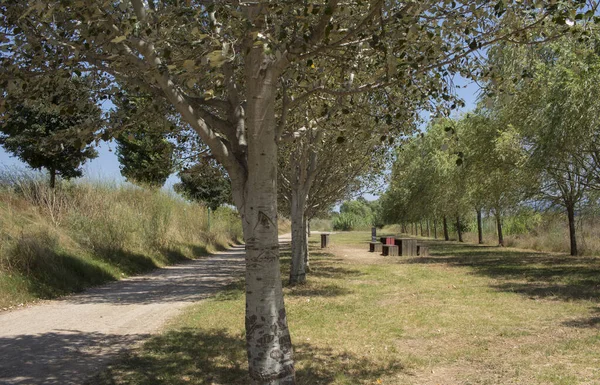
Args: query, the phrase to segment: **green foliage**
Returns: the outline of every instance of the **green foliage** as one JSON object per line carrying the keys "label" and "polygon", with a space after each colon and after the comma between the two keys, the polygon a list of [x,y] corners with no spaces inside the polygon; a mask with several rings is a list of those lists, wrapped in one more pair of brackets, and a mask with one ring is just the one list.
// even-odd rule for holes
{"label": "green foliage", "polygon": [[232,203],[231,183],[227,174],[223,168],[213,161],[209,160],[202,160],[202,161],[180,172],[179,174],[181,182],[174,185],[174,190],[192,201],[201,202],[214,210],[223,204]]}
{"label": "green foliage", "polygon": [[365,230],[370,228],[375,225],[377,203],[369,202],[362,198],[357,200],[344,202],[341,206],[339,214],[333,216],[332,221],[333,230],[340,231]]}
{"label": "green foliage", "polygon": [[157,132],[152,132],[140,130],[134,130],[121,134],[117,139],[117,155],[120,163],[121,174],[129,181],[137,184],[154,188],[161,188],[173,170],[173,153],[174,145],[165,138],[164,134]]}
{"label": "green foliage", "polygon": [[[72,79],[61,87],[48,91],[34,100],[25,98],[21,94],[13,95],[8,99],[8,108],[0,117],[0,143],[4,148],[34,169],[46,169],[50,175],[50,183],[53,187],[56,175],[66,179],[80,177],[82,173],[81,165],[88,160],[97,157],[97,153],[91,144],[95,136],[87,130],[97,130],[101,127],[100,118],[100,110],[90,98],[90,94],[85,79]],[[57,105],[69,106],[63,110],[58,109]]]}
{"label": "green foliage", "polygon": [[147,95],[138,95],[131,93],[125,93],[116,99],[117,110],[111,112],[111,129],[116,132],[117,154],[120,163],[121,174],[129,181],[136,184],[152,188],[161,188],[173,170],[174,166],[174,156],[175,144],[168,140],[168,136],[176,129],[175,125],[169,121],[168,116],[169,111],[154,104],[152,98]]}

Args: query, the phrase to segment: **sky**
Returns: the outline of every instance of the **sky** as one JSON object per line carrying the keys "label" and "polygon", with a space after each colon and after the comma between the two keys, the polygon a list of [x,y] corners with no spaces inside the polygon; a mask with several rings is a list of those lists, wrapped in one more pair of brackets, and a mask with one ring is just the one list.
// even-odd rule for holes
{"label": "sky", "polygon": [[[113,142],[106,142],[102,141],[97,149],[99,155],[97,158],[87,162],[84,166],[84,174],[88,179],[99,180],[97,179],[115,181],[121,183],[125,182],[125,178],[120,174],[119,163],[115,152],[116,144]],[[477,85],[462,78],[456,78],[456,84],[462,86],[457,91],[458,95],[465,101],[465,107],[458,111],[458,113],[470,111],[475,107],[477,93],[479,89]],[[4,149],[0,147],[0,168],[11,167],[27,168],[27,166],[16,158],[7,153]],[[171,189],[173,184],[178,182],[178,178],[174,173],[167,181],[164,188]],[[365,194],[365,199],[370,200],[377,199],[377,195]]]}

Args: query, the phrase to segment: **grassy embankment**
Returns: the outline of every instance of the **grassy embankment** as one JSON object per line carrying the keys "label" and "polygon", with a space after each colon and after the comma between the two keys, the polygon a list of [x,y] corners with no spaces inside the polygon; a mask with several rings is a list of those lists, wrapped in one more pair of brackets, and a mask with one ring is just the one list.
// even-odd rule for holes
{"label": "grassy embankment", "polygon": [[208,228],[206,209],[198,204],[192,204],[161,191],[154,192],[131,186],[84,182],[66,184],[55,192],[48,188],[45,181],[34,176],[11,173],[0,177],[0,310],[39,299],[51,298],[78,291],[90,286],[148,271],[161,266],[205,255],[209,252],[225,247],[241,238],[241,225],[236,214],[225,208],[212,214],[210,232]]}
{"label": "grassy embankment", "polygon": [[[580,257],[428,240],[432,256],[425,258],[383,257],[366,252],[369,232],[332,234],[332,247],[326,251],[317,250],[318,234],[311,237],[313,270],[306,285],[285,289],[288,317],[296,354],[298,383],[303,385],[334,384],[446,384],[538,384],[575,385],[600,383],[600,259],[590,257]],[[100,375],[93,384],[159,384],[246,384],[243,285],[236,284],[215,297],[190,308],[160,335],[151,339],[139,350]],[[282,271],[286,277],[290,252],[284,252]]]}

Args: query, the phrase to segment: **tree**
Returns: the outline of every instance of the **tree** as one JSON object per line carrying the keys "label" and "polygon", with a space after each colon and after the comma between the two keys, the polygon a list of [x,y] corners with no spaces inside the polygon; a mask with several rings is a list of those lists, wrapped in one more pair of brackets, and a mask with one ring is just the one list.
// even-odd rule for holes
{"label": "tree", "polygon": [[10,47],[0,66],[6,88],[19,88],[40,73],[60,75],[74,71],[89,72],[128,87],[138,87],[171,105],[197,132],[218,162],[224,166],[231,180],[233,199],[241,216],[246,244],[246,336],[250,376],[254,384],[295,384],[291,342],[284,305],[280,276],[277,225],[277,151],[279,142],[289,128],[285,121],[286,112],[309,95],[348,96],[380,89],[385,90],[401,84],[411,98],[450,98],[450,89],[446,83],[450,73],[467,70],[472,60],[469,54],[516,33],[523,36],[549,19],[548,12],[568,16],[571,6],[582,8],[581,2],[482,3],[476,0],[453,2],[428,1],[417,3],[374,1],[345,4],[334,0],[316,4],[303,2],[165,1],[96,2],[93,6],[85,2],[39,1],[4,2],[0,7],[0,26],[11,38],[4,39],[1,48]]}
{"label": "tree", "polygon": [[[575,218],[578,205],[585,199],[586,195],[595,184],[596,178],[594,149],[599,133],[598,111],[600,95],[595,85],[600,78],[600,59],[595,48],[599,42],[597,33],[577,39],[567,36],[545,46],[510,51],[504,46],[500,46],[491,53],[490,60],[505,80],[489,87],[491,91],[502,88],[506,91],[490,101],[497,113],[517,128],[523,139],[528,158],[528,167],[537,173],[540,183],[538,197],[554,206],[563,207],[567,214],[571,255],[578,255]],[[511,73],[521,74],[520,78],[514,78]]]}
{"label": "tree", "polygon": [[[57,176],[67,179],[79,177],[83,174],[81,167],[86,161],[97,157],[97,153],[92,144],[94,136],[88,129],[95,131],[101,129],[100,110],[91,99],[85,80],[74,78],[52,90],[47,89],[35,99],[27,98],[21,93],[7,97],[8,108],[0,117],[0,145],[34,169],[44,169],[49,172],[49,186],[54,189]],[[61,110],[60,105],[65,106]]]}
{"label": "tree", "polygon": [[373,131],[385,134],[400,130],[401,124],[378,124],[390,110],[378,114],[374,111],[366,112],[359,108],[352,111],[343,107],[340,100],[327,100],[331,105],[323,103],[324,98],[320,98],[321,105],[327,109],[310,107],[302,114],[289,113],[287,122],[300,126],[293,136],[279,145],[279,197],[284,204],[280,205],[282,212],[290,215],[292,228],[292,255],[289,281],[291,285],[304,282],[309,269],[308,232],[308,224],[311,219],[328,211],[337,203],[358,193],[385,169],[388,140],[382,141],[380,137],[361,130],[346,130],[347,126],[373,125]]}
{"label": "tree", "polygon": [[502,220],[504,213],[518,205],[521,201],[530,196],[535,187],[536,178],[526,166],[527,156],[524,146],[523,139],[515,127],[509,124],[496,114],[485,110],[467,114],[458,121],[462,128],[464,159],[466,174],[467,192],[472,206],[476,208],[479,240],[482,244],[481,211],[484,207],[492,211],[496,219],[499,246],[504,246]]}
{"label": "tree", "polygon": [[115,98],[116,109],[111,111],[110,119],[112,134],[116,137],[117,147],[116,153],[120,163],[121,174],[130,182],[152,188],[161,188],[175,167],[174,157],[175,145],[168,137],[178,130],[175,119],[168,119],[174,113],[167,109],[161,104],[154,103],[150,95],[130,92],[124,93]]}
{"label": "tree", "polygon": [[174,145],[167,140],[163,133],[140,129],[136,129],[122,134],[117,137],[117,156],[121,165],[120,167],[121,173],[127,180],[133,183],[152,188],[161,188],[173,170],[173,151]]}
{"label": "tree", "polygon": [[181,171],[179,175],[181,182],[174,185],[174,190],[187,198],[194,201],[201,202],[214,211],[221,205],[232,201],[231,192],[231,183],[224,169],[213,161],[205,159],[194,165]]}

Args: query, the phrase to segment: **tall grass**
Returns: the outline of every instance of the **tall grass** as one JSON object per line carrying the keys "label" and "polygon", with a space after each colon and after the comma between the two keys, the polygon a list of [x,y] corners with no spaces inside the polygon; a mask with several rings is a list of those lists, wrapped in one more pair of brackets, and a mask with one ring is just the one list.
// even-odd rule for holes
{"label": "tall grass", "polygon": [[[530,210],[521,210],[503,218],[503,233],[506,246],[539,251],[569,253],[570,245],[568,225],[566,214],[558,212],[549,212],[541,213]],[[579,213],[576,225],[576,231],[579,253],[583,255],[600,255],[600,218],[596,215],[584,213]],[[498,244],[496,222],[494,217],[485,217],[483,221],[483,233],[484,243],[494,245]],[[474,218],[468,218],[468,232],[463,235],[465,242],[477,243],[477,226]],[[450,231],[455,233],[455,228],[451,225]],[[451,233],[451,239],[456,234]]]}
{"label": "tall grass", "polygon": [[151,191],[128,185],[119,185],[108,182],[86,182],[64,183],[54,191],[40,175],[16,171],[0,172],[0,309],[39,298],[49,298],[84,289],[89,286],[143,272],[175,262],[198,257],[241,240],[242,230],[238,215],[232,209],[222,208],[211,214],[211,225],[209,230],[206,208],[198,204],[187,202],[172,194],[162,191]]}

